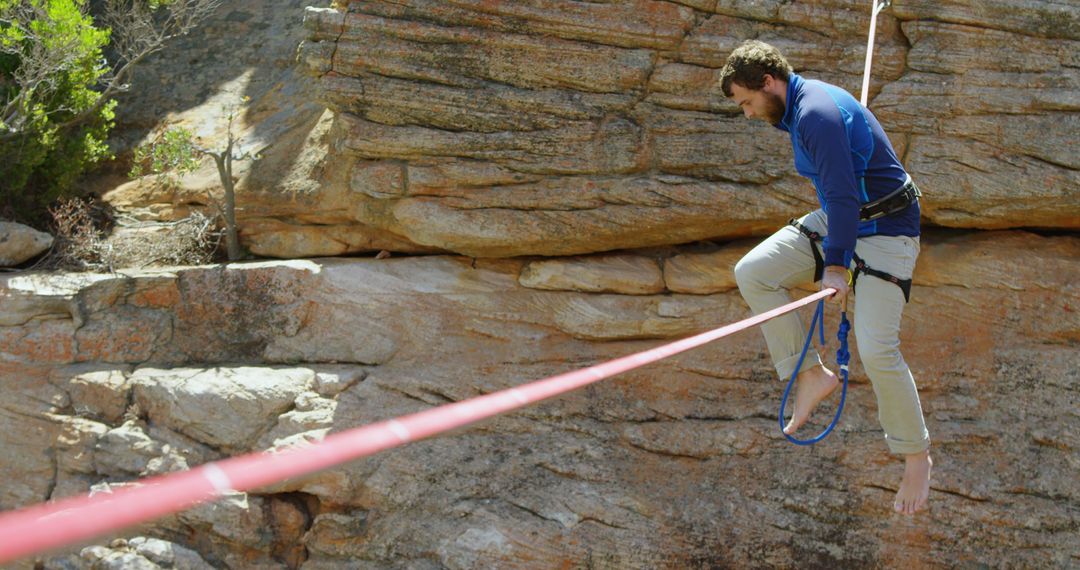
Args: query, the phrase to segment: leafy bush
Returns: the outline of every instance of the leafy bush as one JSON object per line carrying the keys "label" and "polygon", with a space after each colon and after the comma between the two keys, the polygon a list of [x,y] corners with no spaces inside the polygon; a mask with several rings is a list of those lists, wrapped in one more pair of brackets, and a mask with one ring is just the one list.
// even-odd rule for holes
{"label": "leafy bush", "polygon": [[85,0],[0,0],[0,139],[0,196],[3,216],[39,223],[47,205],[70,191],[78,176],[90,166],[109,155],[105,140],[113,122],[115,101],[99,102],[103,94],[93,89],[108,71],[102,50],[109,42],[110,30],[96,28],[86,11]]}
{"label": "leafy bush", "polygon": [[[164,48],[167,41],[187,34],[217,10],[223,0],[96,0],[103,24],[97,26],[88,13],[88,0],[0,0],[0,157],[0,215],[32,223],[45,219],[45,206],[64,194],[75,194],[73,186],[80,174],[109,154],[105,141],[114,122],[115,94],[129,90],[129,78],[135,65]],[[107,61],[103,49],[107,44],[114,61]]]}
{"label": "leafy bush", "polygon": [[181,176],[196,171],[199,166],[199,153],[194,141],[194,135],[190,130],[182,128],[168,128],[154,141],[135,148],[132,168],[128,174],[130,178],[137,178],[141,176],[151,174],[158,175]]}

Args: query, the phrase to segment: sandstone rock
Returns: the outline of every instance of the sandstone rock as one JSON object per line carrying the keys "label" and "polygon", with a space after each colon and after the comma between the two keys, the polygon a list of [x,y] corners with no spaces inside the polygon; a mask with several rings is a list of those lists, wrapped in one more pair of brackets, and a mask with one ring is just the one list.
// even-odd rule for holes
{"label": "sandstone rock", "polygon": [[734,266],[753,245],[740,242],[733,245],[725,246],[716,251],[704,253],[687,252],[674,256],[664,262],[664,279],[667,289],[676,293],[709,294],[724,292],[737,287],[734,277]]}
{"label": "sandstone rock", "polygon": [[189,369],[163,370],[144,368],[137,369],[131,377],[135,401],[151,420],[210,446],[236,450],[250,448],[258,437],[272,425],[275,418],[288,410],[298,395],[308,389],[315,375],[308,369],[292,369],[270,370],[241,367],[206,370]]}
{"label": "sandstone rock", "polygon": [[621,174],[639,170],[645,158],[641,155],[643,134],[639,126],[624,118],[615,118],[604,122],[567,121],[556,128],[528,131],[516,136],[501,132],[490,133],[454,132],[422,126],[391,126],[343,114],[338,120],[345,134],[341,142],[343,149],[359,157],[369,159],[442,157],[494,161],[527,173],[544,174]]}
{"label": "sandstone rock", "polygon": [[6,483],[0,487],[0,508],[7,510],[48,499],[56,482],[57,457],[52,447],[64,445],[58,442],[66,427],[49,418],[49,414],[59,413],[71,404],[66,395],[48,382],[48,370],[38,366],[13,363],[4,357],[0,362],[0,381],[7,396],[0,403],[0,475]]}
{"label": "sandstone rock", "polygon": [[298,567],[307,559],[307,551],[302,542],[303,537],[312,524],[312,518],[305,505],[298,500],[287,497],[280,500],[270,499],[270,510],[273,527],[275,531],[274,552],[276,558],[283,560],[287,566],[293,568]]}
{"label": "sandstone rock", "polygon": [[6,267],[18,265],[42,253],[52,246],[53,240],[51,235],[14,222],[0,221],[0,267]]}
{"label": "sandstone rock", "polygon": [[83,548],[78,559],[72,559],[63,565],[58,565],[59,560],[49,561],[57,568],[75,570],[84,568],[133,569],[142,569],[209,570],[214,568],[195,552],[178,544],[155,538],[135,537],[110,546],[97,545]]}
{"label": "sandstone rock", "polygon": [[136,553],[161,566],[178,570],[200,570],[213,568],[204,561],[197,553],[180,545],[159,539],[143,537],[136,537],[127,541],[129,547],[134,549]]}
{"label": "sandstone rock", "polygon": [[[703,182],[686,176],[668,175],[622,179],[598,177],[564,177],[537,180],[523,175],[514,180],[506,169],[479,169],[450,163],[444,167],[409,169],[409,180],[418,180],[416,189],[404,197],[395,199],[392,210],[377,207],[377,201],[361,196],[360,201],[370,204],[370,218],[419,244],[433,244],[477,256],[510,256],[526,252],[559,255],[661,245],[710,238],[719,232],[746,235],[776,228],[801,209],[790,204],[809,204],[805,189],[796,185],[793,179],[777,184],[785,188],[782,194],[751,200],[752,188],[746,180]],[[674,135],[666,142],[672,157],[671,170],[680,171],[694,166],[680,162],[677,148],[692,149],[706,143],[702,139],[690,140],[694,135]],[[772,206],[786,208],[787,216],[768,213]],[[489,188],[464,190],[461,185],[476,186],[479,179]],[[722,228],[717,225],[718,217],[729,218]],[[617,204],[609,212],[606,204]],[[626,227],[636,228],[629,236]]]}
{"label": "sandstone rock", "polygon": [[[319,144],[325,126],[319,122],[326,110],[314,100],[311,82],[295,68],[296,49],[306,31],[300,24],[307,1],[267,2],[263,0],[239,0],[210,16],[204,25],[171,43],[169,54],[155,54],[134,69],[131,84],[138,86],[124,95],[110,142],[119,159],[106,170],[126,173],[131,149],[167,126],[181,126],[193,131],[206,148],[224,147],[228,112],[238,108],[233,132],[240,140],[239,150],[257,152],[263,160],[235,162],[233,175],[237,180],[239,217],[244,220],[267,190],[286,205],[318,184],[318,168],[326,147]],[[122,212],[141,219],[178,220],[197,210],[211,216],[217,213],[207,193],[220,198],[220,181],[215,167],[209,159],[197,173],[181,178],[177,186],[159,184],[149,177],[128,183],[114,172],[93,181],[91,187]],[[261,256],[294,257],[342,254],[334,239],[291,239],[280,227],[264,241],[258,232],[241,236],[243,245]],[[282,222],[292,222],[283,211]],[[359,239],[349,238],[345,243],[356,243]],[[187,79],[178,83],[178,75]]]}
{"label": "sandstone rock", "polygon": [[[150,460],[147,465],[148,470],[156,474],[175,471],[192,467],[212,461],[224,458],[222,453],[204,444],[173,430],[157,424],[146,425],[146,434],[153,440],[161,444],[162,454]],[[141,410],[132,410],[137,411],[145,416],[145,412]]]}
{"label": "sandstone rock", "polygon": [[309,532],[304,538],[304,543],[309,551],[318,555],[327,555],[335,557],[347,557],[363,539],[367,527],[364,513],[355,511],[343,513],[327,513],[316,516]]}
{"label": "sandstone rock", "polygon": [[334,72],[348,75],[361,70],[372,71],[387,76],[400,76],[462,86],[478,86],[482,80],[529,88],[565,88],[594,93],[616,92],[640,86],[647,75],[652,59],[649,51],[641,49],[621,49],[594,43],[570,41],[551,37],[541,38],[527,34],[494,32],[479,28],[438,26],[404,19],[385,18],[350,12],[345,15],[341,37],[346,40],[339,48]]}
{"label": "sandstone rock", "polygon": [[50,499],[58,499],[85,494],[100,477],[97,467],[96,450],[99,442],[109,432],[109,426],[83,418],[58,415],[46,416],[60,426],[56,439],[52,444],[56,449],[55,470],[51,483]]}
{"label": "sandstone rock", "polygon": [[161,566],[134,552],[119,550],[114,550],[101,546],[95,546],[84,549],[80,556],[87,566],[112,570],[132,569],[139,570],[160,570]]}
{"label": "sandstone rock", "polygon": [[207,542],[216,542],[218,548],[227,553],[226,562],[242,563],[246,555],[254,554],[239,549],[229,548],[229,544],[240,545],[256,550],[267,549],[272,538],[272,530],[268,523],[265,506],[266,499],[244,493],[231,493],[216,501],[198,505],[174,516],[175,522],[204,535]]}
{"label": "sandstone rock", "polygon": [[[653,213],[640,208],[615,210],[603,204],[598,212],[613,225],[581,224],[582,203],[569,204],[534,223],[516,225],[499,219],[505,190],[483,192],[492,183],[467,185],[469,200],[489,207],[470,208],[469,215],[433,205],[446,195],[423,201],[397,198],[416,194],[408,187],[377,199],[395,203],[394,216],[371,206],[359,219],[418,243],[473,255],[572,254],[587,250],[567,241],[559,226],[573,226],[594,239],[590,251],[662,244],[762,233],[795,212],[791,198],[811,206],[805,182],[793,182],[786,144],[740,122],[726,127],[725,116],[738,112],[715,93],[715,70],[734,46],[747,37],[760,37],[781,46],[799,71],[857,91],[860,86],[868,14],[839,2],[819,4],[702,2],[684,4],[716,15],[697,19],[675,52],[661,47],[642,102],[606,107],[605,113],[625,116],[646,129],[639,145],[642,156],[634,161],[558,163],[556,173],[629,175],[637,178],[649,168],[698,180],[735,180],[763,187],[756,202],[764,206],[752,227],[729,223],[689,236],[684,221],[649,220],[666,241],[627,232]],[[934,223],[964,227],[1071,227],[1076,210],[1066,189],[1075,186],[1075,166],[1058,167],[1061,146],[1020,134],[1005,137],[1010,161],[998,161],[1000,137],[985,120],[945,126],[988,108],[995,113],[1064,113],[1064,117],[1043,114],[1053,140],[1068,131],[1068,120],[1075,108],[1072,67],[1062,67],[1073,51],[1039,38],[1009,58],[988,58],[986,46],[1015,36],[1014,24],[978,20],[980,26],[1003,26],[993,33],[940,22],[957,22],[954,6],[933,7],[915,3],[881,14],[871,94],[894,142],[924,186],[935,192],[925,200],[925,212]],[[392,54],[336,52],[342,63],[321,67],[320,76],[331,105],[341,113],[346,153],[369,159],[420,162],[436,156],[466,158],[546,180],[527,182],[541,190],[554,172],[539,169],[528,154],[541,153],[535,133],[558,133],[574,157],[588,157],[590,151],[573,146],[570,127],[591,115],[535,115],[546,107],[534,104],[531,113],[502,112],[485,98],[500,89],[480,83],[496,77],[527,91],[549,93],[528,76],[498,77],[491,68],[437,64],[437,57],[401,42]],[[394,3],[373,2],[352,5],[344,16],[322,11],[310,17],[329,22],[312,35],[312,51],[331,40],[344,47],[372,34],[372,20],[387,24],[385,34],[406,42],[421,30],[465,41],[487,33],[495,46],[523,30],[536,34],[561,16],[537,17],[556,9],[544,3],[513,10],[462,4],[443,7],[424,2]],[[934,96],[961,91],[966,102],[963,108],[935,103],[901,87],[921,81],[919,73],[936,67],[936,73],[946,72],[946,87],[927,83]],[[1006,199],[1004,190],[1037,177],[1044,190],[1018,200]],[[1019,4],[1002,3],[994,8],[1030,24],[1045,7],[1028,12]],[[534,214],[520,211],[531,188],[518,184],[514,216],[529,220]],[[478,241],[474,227],[486,228],[488,236],[507,236],[506,246],[489,237]],[[504,25],[510,11],[523,18],[513,30]],[[424,94],[416,104],[408,100],[432,85],[445,92]],[[984,69],[975,80],[959,80],[961,71]],[[655,189],[658,181],[650,176],[639,188],[643,193]],[[1070,204],[1054,213],[1044,197]],[[351,66],[378,70],[377,77],[362,76]],[[1012,80],[1017,65],[1025,66],[1025,80]],[[713,213],[713,220],[730,220],[731,210]],[[910,55],[905,35],[914,39]],[[941,116],[940,127],[926,125]],[[971,145],[971,132],[983,145]],[[516,150],[502,153],[501,144]],[[1042,34],[1038,26],[1027,33]]]}
{"label": "sandstone rock", "polygon": [[351,6],[349,10],[402,20],[417,19],[453,26],[467,26],[489,29],[505,33],[513,33],[525,29],[538,34],[605,45],[651,48],[661,50],[673,50],[693,23],[693,12],[683,7],[655,0],[637,0],[621,3],[579,5],[549,0],[503,5],[494,5],[476,0],[470,0],[449,4],[431,0],[412,0],[405,2],[391,2],[381,0]]}
{"label": "sandstone rock", "polygon": [[627,427],[624,433],[630,443],[635,446],[652,452],[679,457],[689,457],[701,459],[724,455],[733,455],[746,456],[762,452],[753,450],[763,443],[762,434],[757,430],[732,430],[726,426],[718,425],[714,422],[702,422],[699,426],[694,422],[681,421],[672,423],[664,422]]}
{"label": "sandstone rock", "polygon": [[[80,557],[75,553],[65,555],[52,557],[40,563],[40,566],[45,570],[79,570],[82,564]],[[25,566],[28,567],[35,565],[34,561],[26,561]],[[22,568],[17,563],[13,568]]]}
{"label": "sandstone rock", "polygon": [[1073,6],[1060,2],[1029,2],[1021,0],[990,0],[978,11],[967,10],[968,4],[955,0],[936,1],[924,0],[904,0],[894,5],[893,10],[897,17],[906,20],[915,19],[951,22],[995,30],[1003,30],[1028,36],[1062,39],[1080,39],[1080,17]]}
{"label": "sandstone rock", "polygon": [[[409,564],[497,566],[594,559],[627,568],[784,564],[811,551],[828,565],[875,566],[911,559],[930,566],[938,552],[903,534],[916,525],[959,561],[1003,560],[1027,566],[1067,566],[1074,505],[1080,498],[1076,478],[1076,358],[1071,346],[1080,336],[1074,260],[1080,248],[1077,238],[1016,232],[927,232],[902,333],[903,349],[919,383],[939,469],[931,496],[936,508],[919,522],[894,519],[888,508],[900,465],[885,457],[872,393],[855,354],[853,379],[840,428],[812,453],[786,446],[776,429],[775,414],[781,388],[765,356],[761,335],[751,331],[454,434],[423,441],[260,492],[283,497],[236,495],[224,503],[149,526],[180,537],[205,559],[248,568],[287,554],[283,537],[303,532],[309,565],[331,567],[362,558],[373,567]],[[738,293],[623,295],[528,289],[519,283],[525,260],[484,260],[431,256],[382,260],[325,260],[286,280],[297,269],[273,263],[249,267],[242,273],[249,284],[275,283],[274,297],[289,300],[297,290],[313,305],[309,317],[295,325],[267,313],[250,324],[276,339],[265,354],[281,350],[313,364],[283,370],[266,357],[257,375],[243,386],[224,381],[211,365],[185,369],[142,365],[132,376],[136,399],[151,428],[112,428],[110,437],[138,445],[98,444],[91,470],[85,452],[104,427],[65,418],[79,407],[58,386],[86,371],[44,359],[2,369],[12,429],[0,430],[4,475],[26,486],[4,488],[10,506],[42,499],[49,493],[56,452],[66,490],[173,460],[192,466],[222,455],[171,432],[171,428],[237,453],[341,430],[463,399],[655,346],[748,315]],[[127,310],[133,297],[93,282],[69,292],[73,302],[93,307],[83,326]],[[754,244],[749,242],[635,254],[676,269],[691,254],[705,260],[736,257]],[[176,270],[186,298],[210,297],[220,284],[204,268]],[[374,330],[394,346],[377,364],[344,364]],[[130,277],[146,306],[159,298],[160,272]],[[249,398],[238,411],[228,397],[193,392],[195,376],[208,388],[223,383]],[[206,339],[219,322],[191,320],[187,335]],[[303,381],[267,385],[261,380],[293,370]],[[1040,469],[1001,468],[999,454]],[[689,280],[693,270],[687,263],[666,286]],[[182,413],[218,426],[196,431]],[[9,333],[13,339],[40,324],[30,320]],[[859,529],[859,537],[831,537],[836,528]],[[706,275],[693,287],[714,288],[719,276]],[[236,297],[264,295],[260,288],[237,288]],[[830,310],[826,326],[835,329],[837,316]],[[1017,264],[1045,270],[1015,272]],[[291,508],[272,505],[293,496]]]}
{"label": "sandstone rock", "polygon": [[523,267],[519,280],[522,286],[534,289],[559,290],[636,295],[658,294],[664,290],[664,282],[661,271],[655,260],[639,256],[619,256],[612,255],[583,258],[558,259],[530,262]]}
{"label": "sandstone rock", "polygon": [[127,477],[147,474],[150,460],[161,455],[163,451],[161,444],[151,439],[142,428],[133,422],[126,423],[101,435],[94,448],[94,468],[96,472],[113,477]]}
{"label": "sandstone rock", "polygon": [[244,227],[245,243],[251,253],[263,256],[283,258],[301,258],[317,256],[331,256],[387,250],[406,253],[425,253],[435,249],[419,246],[383,230],[373,229],[365,230],[364,224],[341,224],[336,226],[325,224],[314,226],[305,223],[287,222],[269,219],[265,220],[245,220]]}
{"label": "sandstone rock", "polygon": [[334,412],[336,408],[336,402],[322,397],[313,392],[303,392],[296,397],[294,409],[279,415],[276,425],[259,440],[255,447],[261,449],[280,448],[294,442],[321,441],[326,434],[333,426]]}
{"label": "sandstone rock", "polygon": [[96,281],[113,279],[109,276],[90,274],[72,274],[59,277],[41,273],[6,275],[0,281],[0,306],[3,310],[0,314],[0,326],[15,326],[25,324],[33,320],[73,319],[78,313],[78,307],[71,303],[72,295],[91,283]]}
{"label": "sandstone rock", "polygon": [[[585,4],[540,1],[508,4],[411,0],[338,3],[338,9],[312,8],[303,14],[306,30],[287,31],[273,48],[244,61],[272,61],[273,71],[251,77],[252,105],[243,127],[266,158],[237,170],[243,244],[255,254],[282,258],[380,252],[423,253],[455,252],[473,256],[569,255],[766,234],[788,218],[816,207],[808,182],[794,175],[786,138],[766,127],[747,124],[716,88],[717,71],[732,48],[750,36],[781,46],[798,72],[860,91],[869,9],[838,0],[818,3],[641,0]],[[879,14],[870,101],[902,157],[925,191],[924,214],[932,224],[969,228],[1070,228],[1076,226],[1076,165],[1070,143],[1077,111],[1075,13],[1061,4],[998,0],[972,15],[959,3],[902,2]],[[209,166],[174,192],[148,188],[111,194],[109,200],[124,209],[172,219],[209,204],[205,196],[217,183]],[[251,0],[235,9],[258,42],[271,30],[284,31],[284,13],[301,8],[292,3],[270,15]],[[212,99],[180,115],[214,137]],[[307,85],[281,62],[306,32],[299,59],[318,85]],[[310,104],[309,90],[316,87],[330,114]],[[227,83],[224,92],[237,92],[243,80]],[[194,54],[206,46],[186,45]],[[1000,55],[999,45],[1016,46]]]}
{"label": "sandstone rock", "polygon": [[598,341],[669,338],[688,334],[707,327],[718,311],[729,312],[733,308],[725,298],[714,299],[680,296],[657,298],[629,299],[620,296],[596,295],[551,303],[555,327],[575,338]]}
{"label": "sandstone rock", "polygon": [[[776,45],[785,55],[796,71],[825,79],[855,93],[860,91],[865,58],[866,35],[869,25],[869,9],[842,1],[796,4],[774,1],[750,3],[719,1],[714,11],[721,15],[707,18],[687,38],[680,50],[679,58],[682,62],[714,68],[722,67],[731,51],[746,39],[755,38]],[[905,67],[906,46],[898,21],[887,11],[879,15],[872,78],[873,94],[884,84],[899,78]]]}
{"label": "sandstone rock", "polygon": [[[912,132],[905,162],[911,172],[927,189],[923,212],[927,219],[938,225],[995,229],[1014,227],[1076,227],[1078,202],[1074,189],[1080,182],[1075,153],[1069,151],[1080,105],[1076,94],[1080,78],[1071,62],[1076,42],[1025,37],[1002,30],[1007,21],[994,24],[998,30],[935,22],[904,22],[903,31],[913,40],[908,72],[898,81],[888,84],[873,105],[881,120]],[[992,56],[994,46],[1013,44],[1018,47],[1005,57]],[[952,19],[954,8],[945,4],[940,8],[946,20]],[[997,9],[1019,10],[1001,2]],[[915,13],[929,8],[918,6]]]}
{"label": "sandstone rock", "polygon": [[78,374],[69,380],[66,387],[72,401],[78,403],[76,412],[87,414],[113,424],[119,423],[127,407],[128,397],[130,386],[124,370],[112,369],[105,370],[93,370]]}
{"label": "sandstone rock", "polygon": [[705,112],[733,111],[734,107],[724,98],[717,87],[719,79],[719,70],[709,67],[679,63],[667,63],[658,66],[650,78],[647,89],[649,94],[646,98],[648,102],[671,109]]}

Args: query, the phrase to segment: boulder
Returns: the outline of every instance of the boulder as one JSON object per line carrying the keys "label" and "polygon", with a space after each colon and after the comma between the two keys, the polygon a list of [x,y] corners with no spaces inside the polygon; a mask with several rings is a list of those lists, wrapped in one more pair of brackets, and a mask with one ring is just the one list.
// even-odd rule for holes
{"label": "boulder", "polygon": [[0,267],[9,267],[18,265],[39,255],[51,247],[54,240],[50,234],[36,230],[22,224],[0,220]]}
{"label": "boulder", "polygon": [[311,386],[314,376],[309,369],[266,370],[259,368],[238,367],[207,370],[180,369],[164,370],[145,368],[137,369],[131,379],[135,401],[152,421],[214,448],[229,450],[250,449],[258,437],[272,425],[273,419],[283,414],[293,406],[295,400]]}

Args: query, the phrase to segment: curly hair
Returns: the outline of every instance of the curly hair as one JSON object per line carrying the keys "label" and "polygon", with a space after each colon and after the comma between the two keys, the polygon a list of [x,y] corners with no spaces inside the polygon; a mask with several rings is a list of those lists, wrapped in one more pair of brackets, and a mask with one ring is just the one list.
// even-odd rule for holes
{"label": "curly hair", "polygon": [[731,84],[736,83],[747,89],[754,90],[759,90],[764,87],[764,75],[770,75],[777,79],[787,82],[793,69],[777,48],[767,43],[756,40],[747,40],[730,54],[720,74],[720,84],[725,97],[732,97]]}

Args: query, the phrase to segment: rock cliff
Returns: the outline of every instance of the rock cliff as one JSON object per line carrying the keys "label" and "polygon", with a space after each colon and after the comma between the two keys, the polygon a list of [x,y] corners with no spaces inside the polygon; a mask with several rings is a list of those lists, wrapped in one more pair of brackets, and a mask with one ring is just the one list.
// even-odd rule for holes
{"label": "rock cliff", "polygon": [[[784,135],[746,122],[714,88],[716,72],[731,48],[749,36],[779,44],[799,72],[859,91],[870,6],[848,1],[617,0],[609,1],[364,0],[304,10],[304,2],[241,0],[230,4],[170,57],[157,57],[136,79],[174,87],[129,98],[115,145],[122,149],[164,123],[189,125],[215,141],[223,103],[252,97],[237,128],[263,159],[237,170],[243,240],[255,254],[292,259],[390,250],[391,259],[325,258],[81,275],[3,274],[0,283],[0,444],[0,509],[106,488],[244,452],[313,442],[332,432],[466,398],[619,356],[748,316],[730,269],[761,235],[814,205],[809,185],[795,176]],[[1070,567],[1080,565],[1080,288],[1080,152],[1080,9],[1069,1],[987,0],[975,11],[966,2],[897,0],[880,17],[870,103],[925,192],[923,245],[901,341],[919,384],[936,456],[931,512],[909,519],[888,510],[902,466],[885,454],[872,389],[857,363],[843,420],[834,435],[810,450],[787,445],[775,424],[780,392],[759,332],[751,331],[529,409],[260,492],[235,495],[140,527],[115,540],[40,557],[43,568],[715,568]],[[113,188],[106,198],[124,212],[166,220],[206,206],[216,175],[207,169],[166,190],[143,179]]]}
{"label": "rock cliff", "polygon": [[[841,428],[811,451],[783,442],[774,418],[780,390],[758,333],[752,331],[457,434],[421,442],[309,478],[175,515],[138,531],[198,552],[212,567],[503,568],[595,567],[610,568],[980,566],[1062,567],[1077,564],[1080,449],[1076,343],[1080,338],[1080,296],[1075,275],[1080,239],[993,231],[975,236],[936,234],[924,251],[902,341],[919,382],[937,459],[932,512],[909,520],[888,511],[901,466],[886,457],[871,388],[857,367]],[[54,498],[248,451],[315,442],[328,433],[466,398],[628,353],[747,316],[730,278],[730,266],[749,246],[745,243],[710,250],[530,261],[479,261],[442,255],[409,259],[297,261],[110,275],[25,275],[2,280],[2,377],[8,395],[0,410],[4,508]],[[127,559],[147,546],[137,541],[112,551],[84,550],[81,561]],[[1037,274],[1010,271],[1021,262],[1045,268]]]}
{"label": "rock cliff", "polygon": [[[613,2],[358,1],[340,3],[337,9],[311,8],[301,17],[297,2],[273,11],[247,0],[188,47],[204,92],[132,97],[142,126],[151,112],[172,109],[169,121],[193,126],[211,140],[221,136],[220,106],[245,94],[253,99],[240,125],[248,146],[266,157],[237,171],[244,243],[258,255],[289,258],[389,250],[408,253],[455,252],[472,256],[565,255],[760,235],[814,204],[808,183],[794,174],[784,134],[762,125],[749,125],[714,86],[726,54],[745,38],[756,37],[781,46],[798,72],[859,92],[869,14],[861,3],[839,0],[810,3],[640,0]],[[924,216],[928,224],[967,229],[1073,229],[1080,223],[1080,168],[1075,134],[1080,128],[1080,34],[1076,7],[1067,2],[996,0],[970,15],[962,3],[899,0],[880,15],[869,101],[910,170],[925,191]],[[120,209],[169,218],[206,205],[217,176],[209,167],[176,189],[156,190],[146,181],[127,184],[108,196]],[[234,28],[255,46],[223,59],[220,35]],[[307,31],[298,55],[312,80],[286,65],[291,47],[305,35],[287,24],[303,17]],[[171,82],[173,73],[147,72],[145,82]],[[320,115],[316,97],[334,112]],[[179,71],[177,63],[162,63],[157,69]],[[147,130],[127,130],[129,139]]]}

